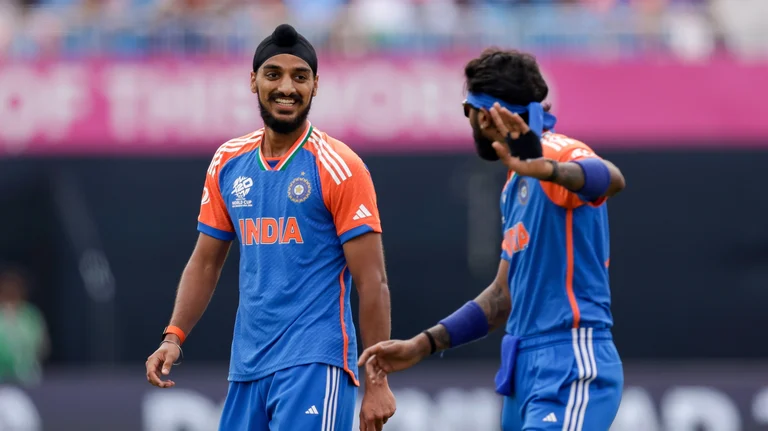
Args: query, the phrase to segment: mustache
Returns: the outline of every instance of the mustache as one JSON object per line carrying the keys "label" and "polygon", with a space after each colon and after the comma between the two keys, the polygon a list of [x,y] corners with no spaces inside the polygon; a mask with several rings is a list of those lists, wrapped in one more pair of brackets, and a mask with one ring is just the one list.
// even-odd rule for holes
{"label": "mustache", "polygon": [[293,100],[298,103],[302,103],[303,99],[299,94],[295,93],[290,95],[286,95],[281,93],[274,93],[270,95],[269,100],[271,101],[275,101],[280,98],[288,98]]}

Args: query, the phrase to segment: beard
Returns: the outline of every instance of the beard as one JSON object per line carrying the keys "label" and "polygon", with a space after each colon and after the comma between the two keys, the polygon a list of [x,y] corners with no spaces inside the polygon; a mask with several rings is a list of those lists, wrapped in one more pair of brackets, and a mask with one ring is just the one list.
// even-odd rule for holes
{"label": "beard", "polygon": [[499,160],[499,157],[495,150],[492,146],[492,141],[484,136],[479,128],[473,127],[473,137],[475,145],[476,150],[480,158],[489,161],[495,161]]}
{"label": "beard", "polygon": [[[312,102],[310,101],[304,109],[305,110],[299,112],[293,120],[280,120],[274,117],[259,98],[260,114],[265,126],[280,134],[286,134],[294,132],[302,126],[306,120],[309,114]],[[299,95],[291,95],[290,98],[296,101],[296,103],[301,103],[302,99]],[[284,96],[274,95],[270,97],[271,101]]]}

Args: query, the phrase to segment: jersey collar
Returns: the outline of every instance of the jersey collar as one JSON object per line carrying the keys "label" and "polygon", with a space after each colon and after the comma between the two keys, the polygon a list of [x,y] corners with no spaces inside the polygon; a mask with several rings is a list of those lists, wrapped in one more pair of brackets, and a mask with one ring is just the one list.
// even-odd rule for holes
{"label": "jersey collar", "polygon": [[262,142],[258,148],[258,164],[261,170],[270,170],[279,171],[284,170],[287,165],[291,162],[294,157],[307,141],[313,130],[313,125],[309,122],[305,131],[284,155],[280,159],[277,165],[273,169],[269,164],[262,152],[262,146],[264,138],[264,134],[262,137]]}

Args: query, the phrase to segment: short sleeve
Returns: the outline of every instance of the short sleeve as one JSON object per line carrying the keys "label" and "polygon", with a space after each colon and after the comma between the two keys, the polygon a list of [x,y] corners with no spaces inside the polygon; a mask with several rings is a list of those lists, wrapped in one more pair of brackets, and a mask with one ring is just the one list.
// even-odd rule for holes
{"label": "short sleeve", "polygon": [[[375,190],[370,172],[360,158],[350,150],[327,155],[327,159],[321,157],[321,179],[325,203],[332,215],[338,236],[342,244],[356,237],[369,232],[381,233],[382,231]],[[328,166],[322,166],[325,161]]]}
{"label": "short sleeve", "polygon": [[[589,158],[600,158],[592,149],[582,142],[565,137],[561,135],[549,135],[542,138],[542,146],[544,150],[544,157],[556,160],[561,163],[572,162]],[[586,204],[595,207],[602,205],[606,201],[606,197],[602,197],[595,201],[589,201],[577,194],[555,183],[549,182],[541,182],[541,185],[549,199],[557,205],[565,208],[572,209],[579,207]]]}
{"label": "short sleeve", "polygon": [[502,240],[501,247],[501,253],[500,257],[504,260],[509,261],[511,260],[512,251],[511,246],[505,234],[505,238]]}
{"label": "short sleeve", "polygon": [[223,198],[220,190],[219,181],[219,167],[214,160],[208,170],[205,181],[198,220],[198,231],[214,238],[226,241],[235,239],[236,235]]}

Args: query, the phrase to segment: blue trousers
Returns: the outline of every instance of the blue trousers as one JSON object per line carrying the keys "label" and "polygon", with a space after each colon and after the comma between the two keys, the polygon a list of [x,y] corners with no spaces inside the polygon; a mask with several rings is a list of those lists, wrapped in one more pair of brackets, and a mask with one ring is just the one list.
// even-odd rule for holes
{"label": "blue trousers", "polygon": [[230,382],[219,427],[219,431],[290,431],[299,430],[350,431],[352,427],[357,397],[357,387],[348,374],[339,368],[323,364],[309,364],[285,369],[264,378],[249,382]]}
{"label": "blue trousers", "polygon": [[502,354],[513,354],[514,358],[502,358],[502,362],[513,368],[512,379],[496,380],[509,383],[509,387],[497,387],[497,391],[505,395],[502,412],[502,431],[608,431],[618,411],[624,383],[623,366],[609,331],[589,328],[580,328],[569,331],[523,338],[515,348],[502,349]]}

